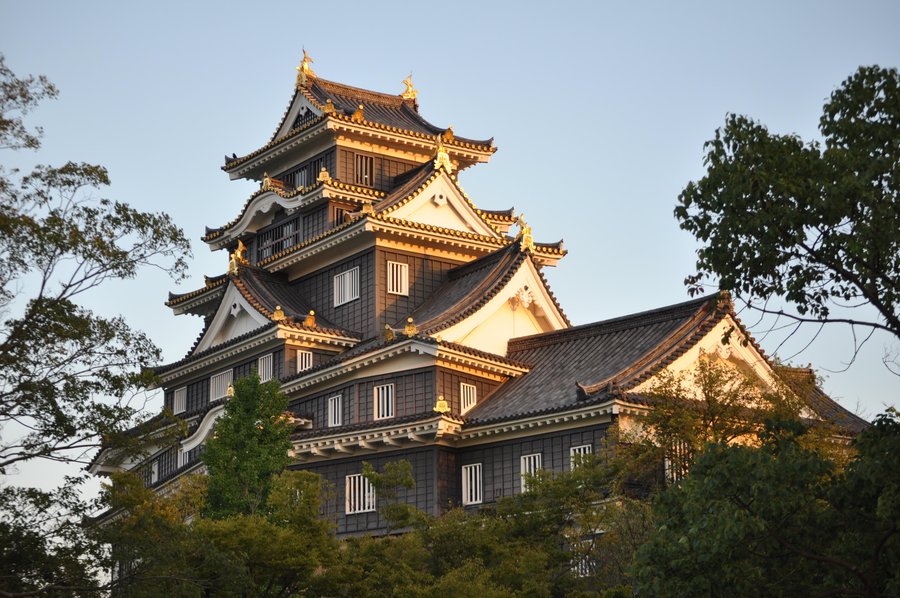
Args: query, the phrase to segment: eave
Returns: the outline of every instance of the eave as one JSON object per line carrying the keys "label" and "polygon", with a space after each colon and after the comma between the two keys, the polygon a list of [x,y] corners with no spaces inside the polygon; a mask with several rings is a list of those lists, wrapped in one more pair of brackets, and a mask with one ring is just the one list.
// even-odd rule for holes
{"label": "eave", "polygon": [[225,287],[228,280],[227,276],[223,275],[206,279],[206,286],[187,293],[175,295],[171,294],[169,300],[165,302],[165,305],[173,309],[175,315],[180,315],[186,313],[203,313],[203,310],[197,309],[203,306],[218,301],[224,292]]}
{"label": "eave", "polygon": [[276,157],[299,146],[307,143],[314,138],[329,130],[328,124],[328,117],[320,116],[280,137],[271,141],[262,147],[246,155],[231,161],[221,168],[228,174],[231,180],[243,178],[259,178],[267,163]]}

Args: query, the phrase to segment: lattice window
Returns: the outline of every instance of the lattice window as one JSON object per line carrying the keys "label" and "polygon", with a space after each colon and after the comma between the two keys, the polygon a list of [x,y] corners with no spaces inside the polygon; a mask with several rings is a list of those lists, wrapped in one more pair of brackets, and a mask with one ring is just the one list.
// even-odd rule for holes
{"label": "lattice window", "polygon": [[174,390],[173,407],[173,413],[178,414],[183,412],[186,410],[187,394],[187,387],[182,387]]}
{"label": "lattice window", "polygon": [[372,186],[373,182],[374,166],[374,161],[372,156],[369,156],[357,154],[355,158],[355,185]]}
{"label": "lattice window", "polygon": [[482,463],[474,464],[462,466],[462,501],[463,505],[481,504],[483,499],[482,486]]}
{"label": "lattice window", "polygon": [[210,377],[210,393],[209,397],[211,402],[212,401],[225,398],[227,395],[228,388],[232,383],[233,370],[227,370]]}
{"label": "lattice window", "polygon": [[460,383],[461,410],[462,414],[466,412],[476,405],[477,401],[477,388],[475,385],[466,383]]}
{"label": "lattice window", "polygon": [[334,277],[334,307],[339,306],[359,298],[359,267],[355,267],[347,271],[339,274]]}
{"label": "lattice window", "polygon": [[529,483],[526,477],[534,474],[541,469],[542,456],[539,452],[538,454],[522,455],[520,461],[520,486],[522,492],[527,492],[529,489]]}
{"label": "lattice window", "polygon": [[354,514],[375,511],[376,505],[375,489],[368,480],[362,474],[346,475],[346,487],[345,514]]}
{"label": "lattice window", "polygon": [[394,416],[394,384],[387,384],[374,387],[375,413],[375,419],[382,419],[389,418]]}
{"label": "lattice window", "polygon": [[273,354],[269,354],[263,356],[258,359],[257,370],[260,382],[265,382],[270,381],[273,377]]}
{"label": "lattice window", "polygon": [[328,418],[328,427],[336,427],[342,425],[342,395],[338,395],[328,398],[327,408],[328,410],[327,418]]}
{"label": "lattice window", "polygon": [[313,354],[311,351],[303,350],[298,350],[296,358],[297,370],[298,373],[311,369],[313,366]]}
{"label": "lattice window", "polygon": [[155,460],[151,462],[150,469],[150,484],[156,483],[159,479],[159,460]]}
{"label": "lattice window", "polygon": [[408,264],[390,261],[387,262],[388,270],[387,293],[408,296],[408,274],[409,268]]}
{"label": "lattice window", "polygon": [[677,483],[687,475],[693,455],[690,445],[686,441],[675,440],[666,450],[664,462],[665,473],[667,480],[671,483]]}
{"label": "lattice window", "polygon": [[574,469],[583,463],[592,453],[592,445],[583,445],[579,446],[574,446],[570,448],[570,469]]}

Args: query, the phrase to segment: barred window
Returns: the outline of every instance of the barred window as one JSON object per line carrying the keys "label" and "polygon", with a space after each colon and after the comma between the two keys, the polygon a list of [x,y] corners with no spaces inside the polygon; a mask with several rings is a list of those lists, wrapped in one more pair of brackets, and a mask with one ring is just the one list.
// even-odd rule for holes
{"label": "barred window", "polygon": [[339,306],[359,298],[359,268],[355,267],[334,277],[334,307]]}
{"label": "barred window", "polygon": [[464,413],[476,405],[477,401],[477,388],[474,384],[462,383],[460,384],[461,412]]}
{"label": "barred window", "polygon": [[263,356],[258,359],[257,370],[260,382],[265,382],[270,381],[273,377],[273,354],[269,354]]}
{"label": "barred window", "polygon": [[537,471],[541,469],[542,455],[538,452],[537,454],[523,455],[520,460],[520,487],[522,492],[527,492],[529,489],[529,484],[527,478],[528,475],[534,475]]}
{"label": "barred window", "polygon": [[178,414],[184,412],[186,409],[187,387],[182,387],[174,390],[173,409],[173,413]]}
{"label": "barred window", "polygon": [[408,296],[408,272],[409,268],[408,264],[390,261],[387,261],[388,271],[387,293]]}
{"label": "barred window", "polygon": [[228,388],[232,383],[233,370],[227,370],[211,377],[210,382],[210,401],[226,398],[227,394]]}
{"label": "barred window", "polygon": [[311,351],[303,350],[298,350],[296,358],[297,372],[299,373],[312,368],[313,366],[313,354]]}
{"label": "barred window", "polygon": [[360,155],[357,153],[355,163],[355,185],[372,186],[373,184],[374,163],[373,156]]}
{"label": "barred window", "polygon": [[462,467],[462,501],[463,505],[481,504],[483,499],[482,488],[482,463],[467,465]]}
{"label": "barred window", "polygon": [[375,413],[374,419],[380,419],[389,418],[394,416],[394,384],[387,384],[374,387]]}
{"label": "barred window", "polygon": [[329,398],[327,406],[328,412],[328,426],[333,427],[342,426],[342,395],[338,395]]}
{"label": "barred window", "polygon": [[592,454],[592,445],[583,445],[579,446],[574,446],[570,448],[570,469],[574,469],[582,463],[587,457],[587,456]]}
{"label": "barred window", "polygon": [[346,475],[346,489],[345,514],[354,514],[375,511],[375,490],[369,481],[362,474]]}

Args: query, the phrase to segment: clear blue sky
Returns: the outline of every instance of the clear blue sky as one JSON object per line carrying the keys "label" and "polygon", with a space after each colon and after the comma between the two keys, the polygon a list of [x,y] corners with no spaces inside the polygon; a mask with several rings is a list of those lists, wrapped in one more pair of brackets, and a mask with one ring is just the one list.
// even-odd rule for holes
{"label": "clear blue sky", "polygon": [[[177,289],[154,271],[90,297],[96,308],[124,314],[137,326],[149,330],[169,362],[182,357],[201,328],[199,318],[175,317],[163,305],[169,289],[181,292],[202,286],[202,276],[223,273],[228,259],[222,252],[211,254],[200,240],[204,225],[216,226],[230,220],[256,186],[246,182],[230,182],[220,170],[223,154],[246,154],[267,142],[289,101],[302,46],[310,52],[319,76],[359,86],[399,94],[402,79],[412,70],[423,114],[436,125],[453,125],[456,134],[478,138],[494,136],[499,149],[492,162],[463,172],[461,183],[477,205],[491,210],[514,206],[525,213],[538,241],[564,239],[570,254],[548,278],[573,322],[585,323],[685,300],[684,276],[691,272],[696,243],[678,227],[672,213],[679,190],[702,174],[702,146],[729,111],[751,115],[774,131],[814,138],[822,104],[832,90],[861,64],[900,66],[900,3],[896,2],[462,2],[400,3],[388,2],[0,2],[0,51],[17,74],[45,74],[61,89],[61,96],[32,115],[47,131],[41,153],[16,157],[24,163],[81,160],[107,165],[114,184],[105,194],[143,209],[168,211],[195,242],[190,280]],[[900,380],[881,365],[883,351],[898,348],[887,336],[873,338],[850,370],[834,374],[850,356],[848,332],[835,328],[794,359],[799,364],[813,363],[826,376],[825,389],[846,406],[870,417],[896,400]],[[788,358],[806,342],[791,342],[778,353]],[[772,334],[762,344],[771,353],[779,342]]]}

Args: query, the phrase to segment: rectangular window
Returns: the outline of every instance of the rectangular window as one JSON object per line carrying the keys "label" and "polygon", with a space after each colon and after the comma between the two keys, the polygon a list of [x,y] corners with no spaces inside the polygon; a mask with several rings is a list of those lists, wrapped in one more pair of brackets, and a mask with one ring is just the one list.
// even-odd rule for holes
{"label": "rectangular window", "polygon": [[273,357],[272,353],[267,355],[263,356],[258,359],[257,370],[260,382],[269,382],[273,377]]}
{"label": "rectangular window", "polygon": [[373,182],[374,161],[372,156],[361,155],[357,154],[355,161],[355,185],[372,186]]}
{"label": "rectangular window", "polygon": [[348,213],[348,209],[338,208],[334,208],[334,226],[339,226],[345,222],[345,217]]}
{"label": "rectangular window", "polygon": [[387,384],[374,387],[375,413],[375,420],[380,419],[389,418],[394,416],[394,384]]}
{"label": "rectangular window", "polygon": [[461,408],[461,412],[465,413],[477,404],[477,389],[475,385],[466,383],[461,383],[460,386]]}
{"label": "rectangular window", "polygon": [[526,477],[528,475],[534,475],[541,467],[542,455],[538,452],[537,454],[523,455],[520,460],[521,469],[520,474],[520,486],[522,492],[527,492],[529,489]]}
{"label": "rectangular window", "polygon": [[592,455],[592,445],[582,445],[580,446],[574,446],[570,448],[570,469],[574,469],[586,459],[588,455]]}
{"label": "rectangular window", "polygon": [[388,270],[388,274],[387,293],[408,296],[408,264],[389,261],[387,262]]}
{"label": "rectangular window", "polygon": [[359,298],[359,266],[334,276],[334,307],[339,306]]}
{"label": "rectangular window", "polygon": [[482,463],[468,465],[462,466],[462,501],[463,505],[482,504]]}
{"label": "rectangular window", "polygon": [[375,492],[374,488],[369,481],[362,474],[346,475],[346,489],[345,514],[354,514],[375,511]]}
{"label": "rectangular window", "polygon": [[298,350],[296,358],[297,368],[298,373],[305,371],[313,367],[313,354],[311,351],[303,350]]}
{"label": "rectangular window", "polygon": [[186,409],[187,391],[187,387],[177,388],[174,392],[173,409],[173,414],[178,414],[184,412]]}
{"label": "rectangular window", "polygon": [[333,427],[342,426],[342,395],[338,395],[329,398],[327,407],[328,411],[327,418],[328,416],[328,426]]}
{"label": "rectangular window", "polygon": [[150,484],[156,483],[159,479],[159,464],[158,460],[151,461],[150,476]]}
{"label": "rectangular window", "polygon": [[226,398],[227,394],[228,388],[232,383],[233,370],[227,370],[211,377],[210,382],[210,401]]}

